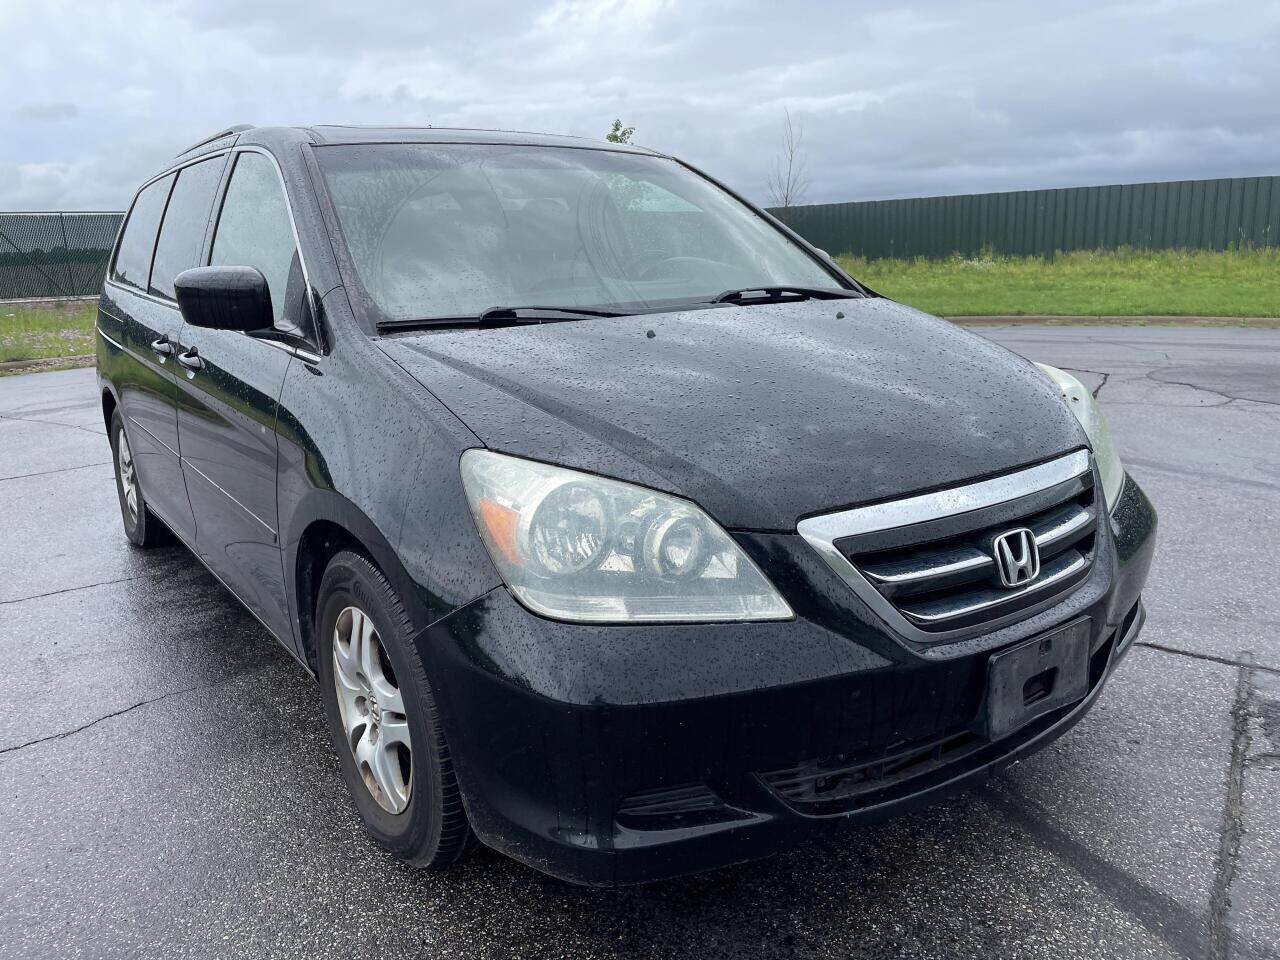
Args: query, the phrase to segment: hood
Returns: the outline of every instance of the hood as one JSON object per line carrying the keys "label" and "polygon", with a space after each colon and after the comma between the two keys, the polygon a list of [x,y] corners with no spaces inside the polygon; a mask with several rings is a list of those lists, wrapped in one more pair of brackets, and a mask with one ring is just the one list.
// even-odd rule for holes
{"label": "hood", "polygon": [[804,515],[882,500],[1014,469],[1084,445],[1085,435],[1048,380],[1028,362],[977,335],[893,301],[873,298],[709,309],[501,328],[439,331],[382,339],[380,347],[442,401],[491,449],[616,477],[688,497],[730,529],[791,531]]}

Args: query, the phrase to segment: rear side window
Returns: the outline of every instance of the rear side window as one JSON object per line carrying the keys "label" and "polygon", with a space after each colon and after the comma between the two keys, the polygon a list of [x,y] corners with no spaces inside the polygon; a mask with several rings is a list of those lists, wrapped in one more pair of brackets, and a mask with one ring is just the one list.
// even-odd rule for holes
{"label": "rear side window", "polygon": [[171,299],[175,298],[174,277],[184,270],[198,265],[215,192],[221,175],[225,158],[220,156],[181,169],[169,200],[158,239],[150,279],[150,292]]}
{"label": "rear side window", "polygon": [[139,193],[129,214],[116,258],[112,276],[117,281],[143,290],[147,289],[152,257],[159,225],[174,177],[170,174],[149,185]]}
{"label": "rear side window", "polygon": [[293,272],[300,281],[300,272],[296,270],[296,248],[286,200],[273,162],[262,154],[245,152],[238,155],[219,218],[212,251],[211,264],[250,266],[257,268],[267,280],[276,324],[280,324],[289,298],[289,281]]}

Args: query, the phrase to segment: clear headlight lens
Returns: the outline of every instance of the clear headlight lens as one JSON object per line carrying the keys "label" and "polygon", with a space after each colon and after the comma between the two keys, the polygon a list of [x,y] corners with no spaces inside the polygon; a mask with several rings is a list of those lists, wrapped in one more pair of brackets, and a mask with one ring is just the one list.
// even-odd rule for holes
{"label": "clear headlight lens", "polygon": [[1123,485],[1124,471],[1109,428],[1099,403],[1078,379],[1062,370],[1045,364],[1037,363],[1037,367],[1045,373],[1058,389],[1067,405],[1079,421],[1089,439],[1095,460],[1098,464],[1105,499],[1109,510],[1113,508]]}
{"label": "clear headlight lens", "polygon": [[792,618],[792,610],[751,560],[713,520],[692,503],[631,484],[483,450],[467,450],[461,458],[462,482],[483,541],[513,595],[533,611],[553,618],[581,622],[681,621],[686,622],[773,620]]}

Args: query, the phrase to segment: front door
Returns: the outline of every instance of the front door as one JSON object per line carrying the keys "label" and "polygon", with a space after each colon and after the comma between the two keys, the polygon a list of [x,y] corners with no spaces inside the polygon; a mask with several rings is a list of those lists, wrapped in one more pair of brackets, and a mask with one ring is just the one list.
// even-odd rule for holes
{"label": "front door", "polygon": [[[181,365],[178,429],[183,468],[198,531],[196,545],[203,559],[278,637],[291,642],[292,631],[285,594],[276,500],[277,440],[275,428],[277,405],[292,353],[273,337],[187,326],[182,328],[177,362]],[[301,321],[305,288],[288,210],[274,161],[261,153],[246,151],[237,154],[214,231],[209,263],[257,267],[267,280],[278,332],[292,332]]]}

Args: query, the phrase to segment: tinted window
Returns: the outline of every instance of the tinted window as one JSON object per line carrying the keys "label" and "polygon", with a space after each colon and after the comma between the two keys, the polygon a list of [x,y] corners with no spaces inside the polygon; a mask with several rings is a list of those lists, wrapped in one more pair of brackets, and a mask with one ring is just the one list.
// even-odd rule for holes
{"label": "tinted window", "polygon": [[659,306],[709,300],[728,289],[782,285],[839,288],[838,280],[770,223],[711,182],[671,160],[652,156],[573,148],[451,144],[324,146],[316,150],[359,281],[384,318],[400,319],[473,315],[491,307],[539,304],[618,307]]}
{"label": "tinted window", "polygon": [[291,270],[294,266],[296,249],[286,201],[274,163],[262,154],[247,152],[238,155],[221,211],[214,240],[211,264],[253,266],[267,279],[276,323],[280,323],[286,307]]}
{"label": "tinted window", "polygon": [[224,158],[218,157],[194,164],[180,170],[167,207],[156,248],[150,281],[151,292],[171,299],[175,296],[173,281],[177,274],[198,264],[215,191],[223,168]]}
{"label": "tinted window", "polygon": [[158,228],[173,177],[169,175],[149,185],[140,192],[130,212],[118,251],[112,275],[114,279],[141,289],[147,289],[152,256]]}

